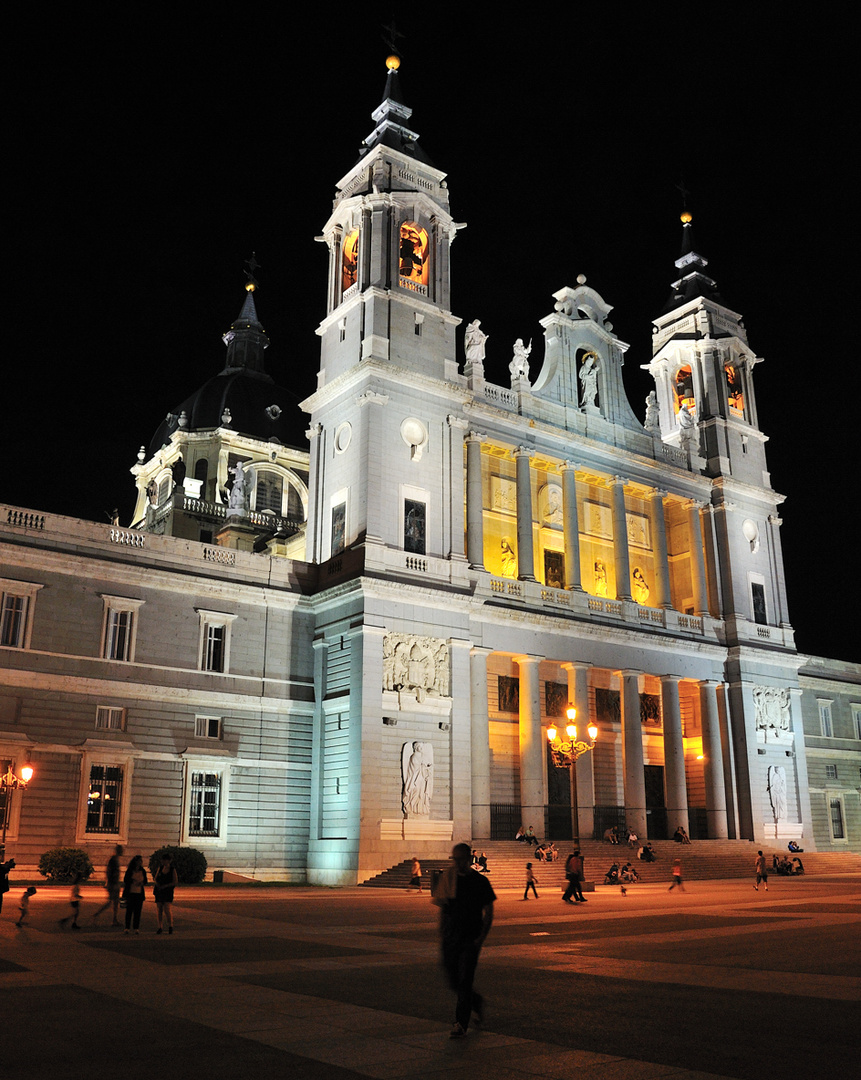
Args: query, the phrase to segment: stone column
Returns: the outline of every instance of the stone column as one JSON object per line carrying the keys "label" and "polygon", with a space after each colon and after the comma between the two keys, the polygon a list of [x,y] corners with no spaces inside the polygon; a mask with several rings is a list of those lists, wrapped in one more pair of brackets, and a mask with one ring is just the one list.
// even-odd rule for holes
{"label": "stone column", "polygon": [[490,825],[490,761],[487,680],[487,658],[493,650],[482,647],[473,647],[470,652],[470,698],[471,710],[470,727],[471,749],[472,791],[472,839],[489,839],[491,834]]}
{"label": "stone column", "polygon": [[665,785],[668,829],[672,835],[680,824],[686,831],[690,832],[688,809],[682,723],[680,708],[679,677],[666,675],[661,678],[662,688],[661,692],[665,771]]}
{"label": "stone column", "polygon": [[522,580],[535,581],[534,568],[533,512],[532,503],[530,460],[533,452],[529,448],[520,446],[515,452],[516,470],[516,495],[517,507],[518,577]]}
{"label": "stone column", "polygon": [[709,839],[725,839],[728,835],[722,747],[716,690],[719,684],[711,680],[705,680],[698,683],[700,694],[700,707],[703,745],[705,792]]}
{"label": "stone column", "polygon": [[470,566],[476,569],[484,569],[483,508],[483,491],[481,461],[481,445],[485,439],[485,434],[472,431],[466,437],[467,449],[466,514],[467,518],[467,559]]}
{"label": "stone column", "polygon": [[626,512],[624,491],[625,479],[616,475],[612,480],[613,506],[614,553],[615,562],[616,594],[618,599],[627,600],[632,600]]}
{"label": "stone column", "polygon": [[565,573],[565,589],[582,591],[579,540],[579,526],[576,487],[576,463],[566,460],[561,466],[563,498],[563,526]]}
{"label": "stone column", "polygon": [[545,832],[544,813],[545,802],[544,787],[544,749],[542,736],[539,685],[539,665],[543,657],[532,655],[521,655],[514,657],[519,666],[519,744],[521,805],[523,824],[527,827],[532,824],[540,837]]}
{"label": "stone column", "polygon": [[703,544],[700,516],[700,509],[704,504],[689,499],[687,506],[689,521],[690,552],[691,558],[691,574],[694,609],[696,615],[708,615],[708,602],[706,584]]}
{"label": "stone column", "polygon": [[641,672],[628,670],[618,672],[621,683],[622,743],[625,810],[627,828],[632,828],[642,838],[647,837],[647,820],[645,800],[645,786],[644,759],[640,713],[639,682]]}
{"label": "stone column", "polygon": [[465,524],[464,519],[464,483],[465,479],[464,464],[464,431],[468,425],[463,418],[450,414],[445,418],[449,430],[448,447],[448,459],[446,463],[447,481],[443,488],[448,487],[448,497],[443,499],[444,542],[446,554],[453,560],[461,560],[465,558],[464,545]]}
{"label": "stone column", "polygon": [[668,609],[672,607],[665,511],[663,501],[668,492],[654,488],[650,494],[653,550],[655,554],[655,580],[656,588],[655,607]]}
{"label": "stone column", "polygon": [[[588,838],[592,836],[594,829],[594,776],[593,753],[589,752],[580,756],[575,765],[575,807],[579,836]],[[578,738],[588,740],[587,728],[590,722],[588,676],[591,665],[584,662],[567,662],[562,664],[567,673],[569,701],[573,704],[577,712],[576,719]]]}

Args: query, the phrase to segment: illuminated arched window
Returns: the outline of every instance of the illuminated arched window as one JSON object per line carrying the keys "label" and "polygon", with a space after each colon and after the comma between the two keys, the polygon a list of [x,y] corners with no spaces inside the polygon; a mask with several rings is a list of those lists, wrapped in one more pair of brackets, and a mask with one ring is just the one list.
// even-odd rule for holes
{"label": "illuminated arched window", "polygon": [[408,221],[403,223],[400,228],[399,257],[399,271],[401,286],[426,293],[428,281],[428,233],[415,222]]}
{"label": "illuminated arched window", "polygon": [[744,396],[741,373],[738,367],[731,363],[727,363],[724,368],[727,390],[728,402],[731,409],[741,415],[744,415]]}
{"label": "illuminated arched window", "polygon": [[259,470],[257,472],[255,509],[259,512],[270,510],[280,517],[282,513],[283,491],[283,478],[276,473]]}
{"label": "illuminated arched window", "polygon": [[677,414],[683,403],[687,406],[692,413],[696,413],[696,404],[693,387],[692,373],[690,366],[682,366],[676,374],[674,385],[674,409]]}
{"label": "illuminated arched window", "polygon": [[354,229],[345,236],[342,249],[342,295],[357,281],[358,263],[359,229]]}

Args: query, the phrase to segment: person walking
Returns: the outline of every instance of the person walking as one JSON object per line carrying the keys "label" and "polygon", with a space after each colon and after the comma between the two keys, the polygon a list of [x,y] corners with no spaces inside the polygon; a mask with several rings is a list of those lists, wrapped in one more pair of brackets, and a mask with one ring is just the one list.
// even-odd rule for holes
{"label": "person walking", "polygon": [[109,859],[106,865],[105,887],[108,894],[107,900],[92,916],[94,922],[110,906],[113,910],[113,917],[112,926],[117,927],[121,925],[118,917],[120,896],[120,881],[121,873],[120,858],[124,850],[122,845],[118,844],[115,848],[114,853]]}
{"label": "person walking", "polygon": [[678,858],[674,861],[672,869],[673,882],[667,891],[672,891],[677,885],[680,891],[685,891],[682,880],[682,873],[681,862]]}
{"label": "person walking", "polygon": [[165,851],[161,856],[161,864],[154,876],[153,883],[153,895],[157,908],[157,927],[156,934],[163,934],[163,916],[167,915],[168,933],[173,934],[172,904],[174,899],[174,890],[178,882],[178,874],[169,853]]}
{"label": "person walking", "polygon": [[523,899],[525,902],[528,898],[530,887],[536,899],[539,898],[537,893],[536,886],[537,880],[533,871],[531,862],[526,862],[526,886]]}
{"label": "person walking", "polygon": [[80,929],[77,921],[80,907],[80,882],[83,876],[80,871],[76,871],[74,875],[70,890],[70,905],[73,913],[59,920],[59,926],[64,927],[71,921],[71,928],[76,930]]}
{"label": "person walking", "polygon": [[19,904],[20,915],[15,925],[20,928],[25,922],[28,916],[29,910],[30,899],[37,891],[35,887],[31,886],[24,890],[20,899]]}
{"label": "person walking", "polygon": [[413,857],[411,867],[411,878],[409,886],[410,891],[414,890],[421,894],[422,890],[422,869],[418,857]]}
{"label": "person walking", "polygon": [[760,883],[763,884],[765,891],[768,891],[768,876],[767,863],[762,851],[763,850],[759,850],[755,862],[755,872],[756,880],[753,888],[758,891]]}
{"label": "person walking", "polygon": [[143,865],[142,855],[137,855],[132,858],[124,876],[122,898],[125,902],[125,931],[127,935],[132,927],[137,935],[139,933],[142,906],[145,898],[145,887],[148,883],[147,875]]}
{"label": "person walking", "polygon": [[581,883],[584,879],[585,860],[581,855],[579,848],[573,850],[566,861],[565,873],[568,881],[568,885],[563,895],[563,902],[570,903],[577,903],[586,902],[586,898],[583,896]]}
{"label": "person walking", "polygon": [[452,850],[452,865],[443,872],[436,887],[433,903],[441,908],[440,924],[442,963],[450,986],[457,996],[454,1025],[449,1038],[460,1039],[466,1037],[471,1017],[474,1013],[478,1023],[482,1023],[484,1000],[474,989],[474,977],[481,949],[493,923],[493,907],[496,897],[486,876],[471,869],[471,851],[469,845],[460,842]]}

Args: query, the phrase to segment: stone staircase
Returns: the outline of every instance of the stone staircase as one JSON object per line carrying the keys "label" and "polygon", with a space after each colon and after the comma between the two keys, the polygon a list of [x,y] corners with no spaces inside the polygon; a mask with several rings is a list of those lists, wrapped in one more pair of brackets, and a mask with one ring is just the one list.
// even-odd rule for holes
{"label": "stone staircase", "polygon": [[[586,880],[601,886],[606,872],[615,861],[622,867],[626,862],[634,863],[643,883],[662,883],[670,881],[673,861],[678,857],[682,859],[683,879],[688,880],[708,880],[742,878],[754,878],[754,860],[760,845],[749,840],[714,840],[694,841],[689,845],[680,845],[672,841],[651,841],[658,860],[653,863],[638,862],[635,850],[625,845],[612,845],[599,841],[587,840],[580,843],[581,852],[585,859]],[[569,841],[557,842],[561,860],[550,864],[537,861],[532,847],[513,841],[484,841],[475,845],[477,851],[486,853],[490,872],[488,876],[495,889],[525,887],[525,862],[532,861],[540,889],[561,890],[565,887],[564,862],[574,845]],[[804,853],[799,855],[807,875],[823,875],[861,872],[861,853],[845,852]],[[362,884],[373,887],[405,888],[409,885],[411,860],[405,860]],[[450,864],[448,858],[422,860],[424,887],[430,889],[434,869],[443,869]],[[763,844],[762,848],[770,867],[773,853],[783,854],[786,848]]]}

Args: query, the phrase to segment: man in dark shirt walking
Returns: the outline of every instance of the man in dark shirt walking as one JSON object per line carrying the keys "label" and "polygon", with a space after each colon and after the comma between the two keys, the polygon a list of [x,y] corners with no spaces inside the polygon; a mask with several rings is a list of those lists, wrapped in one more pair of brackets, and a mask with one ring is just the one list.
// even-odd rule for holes
{"label": "man in dark shirt walking", "polygon": [[450,1037],[454,1039],[465,1038],[471,1015],[475,1014],[478,1024],[483,1020],[483,998],[473,988],[474,977],[481,948],[492,925],[495,895],[486,876],[471,869],[471,848],[462,842],[454,847],[452,853],[453,865],[445,871],[437,885],[434,903],[441,907],[440,927],[442,948],[442,962],[451,988],[457,995],[455,1022]]}

